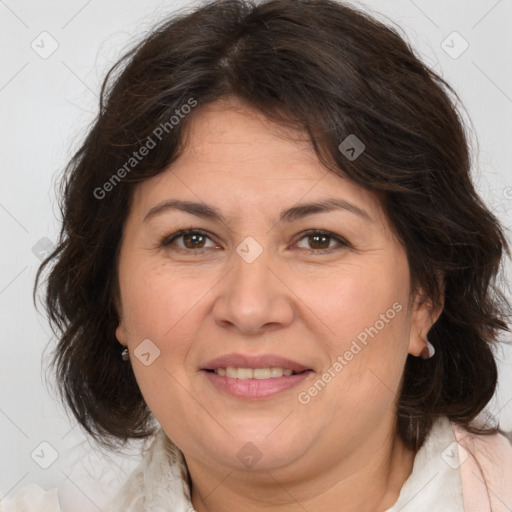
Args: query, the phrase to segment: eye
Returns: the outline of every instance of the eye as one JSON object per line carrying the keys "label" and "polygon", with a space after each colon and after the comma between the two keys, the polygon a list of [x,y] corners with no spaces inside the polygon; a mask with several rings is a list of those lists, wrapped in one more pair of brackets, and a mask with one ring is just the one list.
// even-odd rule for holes
{"label": "eye", "polygon": [[[295,243],[298,244],[300,240],[306,239],[310,246],[310,248],[303,248],[310,252],[329,252],[336,249],[340,246],[345,247],[351,247],[351,244],[344,239],[327,231],[314,230],[310,230],[302,234],[303,236]],[[336,242],[333,247],[330,242]]]}
{"label": "eye", "polygon": [[[198,229],[184,229],[162,240],[160,245],[163,247],[167,247],[173,244],[177,245],[178,249],[186,250],[190,249],[195,250],[199,250],[207,248],[209,247],[205,247],[206,240],[211,240],[207,233]],[[183,245],[175,244],[175,241],[182,239]],[[215,243],[213,246],[216,247]]]}
{"label": "eye", "polygon": [[[164,248],[170,248],[173,244],[176,249],[190,252],[190,250],[195,251],[211,248],[219,248],[219,246],[213,242],[207,232],[199,229],[183,229],[165,238],[161,241],[160,246]],[[302,233],[301,237],[295,243],[297,246],[301,240],[306,239],[311,248],[299,247],[302,249],[314,253],[319,253],[330,252],[340,247],[352,247],[351,244],[341,237],[330,232],[321,230],[310,230]],[[209,239],[213,245],[207,246],[206,244]],[[181,240],[180,244],[175,242]]]}

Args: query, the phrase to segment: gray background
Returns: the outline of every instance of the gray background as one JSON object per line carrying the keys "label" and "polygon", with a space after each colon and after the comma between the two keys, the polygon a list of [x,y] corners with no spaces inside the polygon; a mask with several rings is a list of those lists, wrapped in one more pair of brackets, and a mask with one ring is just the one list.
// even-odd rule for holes
{"label": "gray background", "polygon": [[[142,36],[156,21],[186,3],[172,1],[98,0],[38,1],[0,0],[0,67],[1,151],[0,224],[2,239],[0,274],[1,353],[0,364],[0,499],[7,493],[11,496],[28,483],[37,483],[46,489],[58,487],[63,510],[99,511],[138,461],[136,443],[126,456],[107,457],[92,445],[56,400],[42,370],[43,351],[53,339],[44,315],[35,311],[31,296],[35,274],[41,258],[57,238],[59,212],[55,202],[55,181],[96,114],[101,80],[108,68],[126,47]],[[354,4],[398,24],[427,64],[439,71],[458,92],[465,107],[474,149],[474,178],[481,194],[508,229],[512,213],[512,70],[512,0],[391,0],[375,0]],[[512,430],[512,351],[508,348],[500,352],[500,387],[491,408],[505,429]],[[505,271],[510,274],[510,261]]]}

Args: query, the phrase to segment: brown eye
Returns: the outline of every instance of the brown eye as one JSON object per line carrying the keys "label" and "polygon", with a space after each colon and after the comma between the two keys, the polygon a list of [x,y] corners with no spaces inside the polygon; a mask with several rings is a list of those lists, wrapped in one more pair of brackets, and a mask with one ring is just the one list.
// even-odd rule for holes
{"label": "brown eye", "polygon": [[[338,236],[328,232],[311,230],[311,231],[304,233],[302,237],[299,240],[307,239],[308,247],[303,248],[312,252],[317,252],[330,251],[340,247],[338,246],[346,247],[350,247],[350,244],[342,238]],[[335,245],[331,245],[333,241]]]}
{"label": "brown eye", "polygon": [[[162,247],[168,248],[172,245],[174,245],[179,249],[188,250],[186,249],[195,250],[199,250],[209,248],[205,245],[207,241],[212,239],[203,231],[194,229],[182,230],[164,239],[161,243]],[[183,241],[181,243],[177,243],[177,241],[181,240]],[[217,247],[214,243],[211,247]]]}
{"label": "brown eye", "polygon": [[182,235],[185,247],[193,249],[198,248],[203,248],[204,243],[206,238],[204,235],[195,233],[192,233],[188,234]]}
{"label": "brown eye", "polygon": [[327,235],[308,235],[309,242],[311,246],[311,248],[318,249],[325,249],[329,248],[331,238]]}

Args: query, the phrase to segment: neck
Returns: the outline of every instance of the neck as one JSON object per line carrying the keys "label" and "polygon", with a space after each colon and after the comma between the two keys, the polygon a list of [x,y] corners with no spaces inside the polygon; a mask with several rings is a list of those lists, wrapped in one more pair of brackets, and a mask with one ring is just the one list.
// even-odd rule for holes
{"label": "neck", "polygon": [[333,454],[332,450],[316,461],[308,450],[301,460],[296,461],[294,469],[282,467],[275,470],[241,471],[225,468],[214,468],[205,466],[197,460],[186,458],[192,482],[191,496],[193,505],[197,512],[226,512],[232,510],[290,512],[300,510],[334,510],[342,512],[382,512],[393,506],[399,496],[402,486],[412,471],[415,453],[406,447],[397,435],[389,436],[376,436],[374,441],[351,451],[346,456]]}

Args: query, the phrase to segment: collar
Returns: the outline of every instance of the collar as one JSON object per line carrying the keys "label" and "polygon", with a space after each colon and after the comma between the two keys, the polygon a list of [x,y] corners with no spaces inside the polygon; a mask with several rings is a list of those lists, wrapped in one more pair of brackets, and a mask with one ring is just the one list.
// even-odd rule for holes
{"label": "collar", "polygon": [[447,417],[440,417],[435,422],[427,438],[415,457],[412,472],[404,483],[397,501],[393,507],[389,508],[385,512],[413,511],[418,512],[430,512],[434,510],[438,511],[455,512],[464,510],[460,469],[459,452],[451,422]]}

